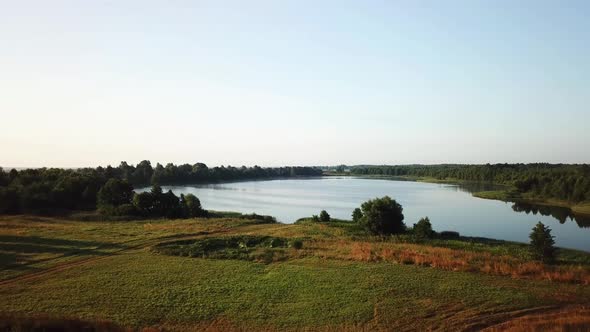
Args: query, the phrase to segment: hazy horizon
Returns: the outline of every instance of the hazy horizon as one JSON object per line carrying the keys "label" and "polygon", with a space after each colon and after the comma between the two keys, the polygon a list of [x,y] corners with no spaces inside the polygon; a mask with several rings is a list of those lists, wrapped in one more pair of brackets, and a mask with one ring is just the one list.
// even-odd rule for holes
{"label": "hazy horizon", "polygon": [[133,165],[144,159],[180,164],[201,161],[208,165],[259,166],[364,164],[521,163],[590,163],[590,33],[590,2],[510,1],[390,2],[235,1],[155,3],[142,1],[110,2],[32,1],[4,2],[0,14],[0,39],[4,42],[0,57],[0,166],[5,167],[76,167],[117,166],[122,159]]}
{"label": "hazy horizon", "polygon": [[[243,164],[211,164],[205,163],[209,168],[216,167],[234,167],[239,168],[243,166],[248,167],[252,167],[256,166],[273,168],[274,167],[307,167],[330,168],[341,166],[351,167],[374,166],[430,166],[453,165],[482,165],[525,164],[576,165],[588,165],[588,163],[557,163],[534,162],[530,163],[433,163],[429,164],[419,163],[395,164],[327,164],[323,165],[317,164],[289,164],[281,165]],[[14,166],[0,165],[0,169],[7,171],[12,169],[21,170],[27,169],[50,168],[77,169],[89,168],[106,167],[110,166],[114,168],[118,167],[121,162],[127,162],[128,165],[133,166],[137,166],[138,162],[132,163],[124,160],[116,163],[96,165],[78,166],[69,167],[53,166],[40,166],[36,167],[24,166]],[[165,167],[168,162],[150,160],[151,167],[155,167],[158,163]],[[177,166],[187,164],[193,165],[198,163],[202,163],[202,161],[194,161],[192,162],[184,162],[172,163]]]}

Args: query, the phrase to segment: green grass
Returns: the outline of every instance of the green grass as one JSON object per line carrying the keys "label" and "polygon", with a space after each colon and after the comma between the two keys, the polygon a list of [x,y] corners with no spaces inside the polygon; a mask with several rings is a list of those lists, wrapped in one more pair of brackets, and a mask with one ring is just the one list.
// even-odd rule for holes
{"label": "green grass", "polygon": [[8,217],[0,217],[0,280],[12,278],[22,274],[41,271],[49,267],[82,259],[104,256],[117,251],[147,244],[155,241],[193,235],[202,232],[213,232],[224,229],[257,224],[260,220],[234,219],[198,219],[169,221],[169,220],[123,221],[115,222],[77,221],[29,216],[20,216]]}
{"label": "green grass", "polygon": [[[32,279],[16,280],[0,286],[0,313],[4,315],[66,317],[90,320],[107,320],[126,327],[160,326],[174,330],[199,329],[213,325],[222,330],[232,327],[247,329],[395,329],[460,329],[491,324],[490,315],[495,314],[506,317],[516,310],[552,305],[588,304],[590,296],[590,286],[539,280],[530,280],[399,264],[386,261],[367,262],[356,260],[345,249],[360,241],[409,250],[443,247],[471,252],[486,252],[517,257],[523,254],[524,246],[508,242],[466,238],[447,240],[437,239],[415,244],[411,237],[371,238],[356,224],[348,222],[310,223],[287,225],[237,218],[111,222],[81,222],[19,216],[0,218],[0,251],[6,256],[27,254],[30,260],[17,270],[1,261],[1,278],[6,279],[89,257],[104,258]],[[286,253],[282,260],[235,259],[219,252],[247,240],[252,254],[261,247],[274,249],[273,239],[280,239],[275,248]],[[194,245],[212,254],[205,258],[168,255],[157,250],[162,247],[175,248]],[[571,263],[590,266],[590,254],[567,251],[565,258]],[[303,239],[303,249],[297,250],[287,246],[294,239]]]}
{"label": "green grass", "polygon": [[585,202],[576,205],[572,207],[572,210],[574,213],[586,215],[590,215],[590,202]]}
{"label": "green grass", "polygon": [[579,297],[590,296],[588,287],[570,286],[557,287],[547,282],[530,282],[465,273],[453,273],[411,266],[384,264],[370,264],[306,259],[268,265],[232,260],[192,259],[138,252],[133,254],[118,256],[62,273],[59,277],[36,282],[25,282],[17,287],[0,290],[0,311],[35,314],[40,312],[59,315],[67,314],[86,319],[110,319],[125,326],[142,326],[160,324],[184,324],[212,320],[222,315],[230,320],[252,327],[270,325],[281,328],[293,328],[366,324],[373,319],[376,306],[383,313],[376,324],[407,319],[409,309],[413,319],[426,319],[420,323],[427,327],[438,319],[428,315],[436,308],[452,308],[459,314],[467,314],[472,311],[507,311],[555,303],[553,296],[557,291]]}

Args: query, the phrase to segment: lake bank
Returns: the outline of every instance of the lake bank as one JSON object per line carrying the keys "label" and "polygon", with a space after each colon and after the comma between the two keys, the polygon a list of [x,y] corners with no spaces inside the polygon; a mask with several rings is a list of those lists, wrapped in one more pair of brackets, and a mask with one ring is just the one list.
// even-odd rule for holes
{"label": "lake bank", "polygon": [[163,186],[164,191],[170,190],[177,195],[193,194],[200,199],[204,208],[219,211],[235,211],[245,214],[269,215],[284,223],[292,223],[301,217],[316,215],[322,210],[326,210],[333,218],[347,220],[351,219],[351,213],[365,201],[377,197],[389,196],[395,199],[403,206],[406,225],[411,226],[423,217],[429,217],[436,231],[455,230],[466,236],[481,237],[528,243],[528,235],[535,224],[540,221],[551,228],[559,247],[590,251],[588,239],[590,235],[590,223],[585,219],[572,216],[569,210],[557,209],[548,212],[544,209],[537,209],[496,200],[484,200],[472,196],[473,191],[497,190],[498,186],[486,184],[453,184],[410,181],[392,181],[384,179],[328,176],[320,178],[238,182],[232,183],[191,186]]}
{"label": "lake bank", "polygon": [[[476,191],[471,194],[475,197],[493,200],[497,200],[505,202],[515,202],[554,207],[560,207],[569,208],[574,214],[586,217],[590,217],[590,202],[583,202],[579,203],[553,199],[545,199],[521,194],[516,192],[515,188],[502,184],[488,182],[483,182],[489,184],[506,188],[501,190]],[[368,175],[355,175],[347,173],[339,173],[329,172],[324,176],[345,176],[369,179],[376,179],[398,181],[408,181],[430,183],[463,185],[476,184],[480,184],[481,182],[470,181],[457,179],[440,179],[429,177],[407,176]]]}
{"label": "lake bank", "polygon": [[499,191],[489,191],[472,193],[476,197],[486,199],[499,200],[509,202],[515,202],[546,206],[555,207],[560,207],[569,208],[575,214],[583,216],[590,216],[590,202],[574,203],[560,200],[550,199],[543,199],[532,197],[528,197],[506,190],[501,190]]}

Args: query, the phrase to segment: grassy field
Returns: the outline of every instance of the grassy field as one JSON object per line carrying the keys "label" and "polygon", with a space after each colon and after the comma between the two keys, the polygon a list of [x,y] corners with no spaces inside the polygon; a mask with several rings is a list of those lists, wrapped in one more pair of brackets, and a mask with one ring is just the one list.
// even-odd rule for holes
{"label": "grassy field", "polygon": [[[89,321],[96,326],[104,323],[134,329],[149,328],[171,330],[302,330],[467,330],[516,326],[552,323],[535,315],[559,313],[561,320],[571,315],[574,327],[590,327],[590,319],[586,306],[590,304],[590,254],[568,250],[561,250],[558,265],[548,266],[528,261],[525,247],[519,244],[479,239],[458,238],[448,240],[416,241],[408,237],[376,238],[368,236],[354,224],[342,223],[261,224],[259,220],[228,218],[114,222],[86,222],[20,216],[0,218],[0,324],[15,326],[31,320],[62,322],[73,320]],[[298,250],[290,244],[300,239],[304,246]],[[197,257],[190,257],[193,248],[199,249]],[[232,243],[224,254],[222,243]],[[215,251],[206,252],[212,243]],[[174,248],[170,252],[160,248]]]}

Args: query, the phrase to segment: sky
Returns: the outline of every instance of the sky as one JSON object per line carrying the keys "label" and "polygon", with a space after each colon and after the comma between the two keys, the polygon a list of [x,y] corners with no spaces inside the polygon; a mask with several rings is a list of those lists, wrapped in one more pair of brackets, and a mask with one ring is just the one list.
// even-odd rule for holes
{"label": "sky", "polygon": [[590,1],[299,1],[60,1],[0,0],[0,167],[71,167],[117,165],[123,160],[133,164],[145,159],[157,162],[276,166],[289,165],[485,163],[523,162],[590,163]]}

